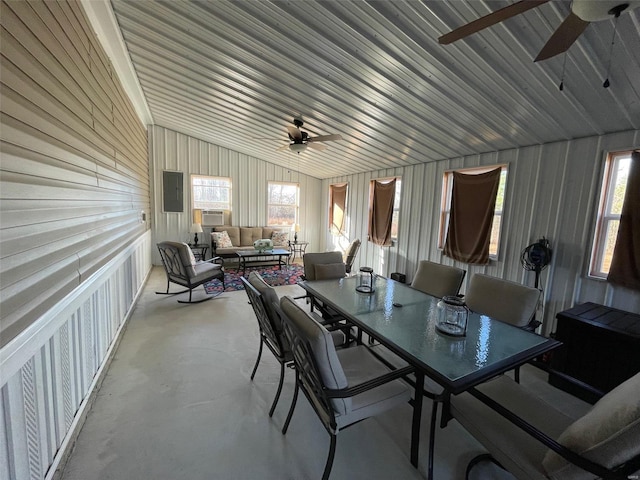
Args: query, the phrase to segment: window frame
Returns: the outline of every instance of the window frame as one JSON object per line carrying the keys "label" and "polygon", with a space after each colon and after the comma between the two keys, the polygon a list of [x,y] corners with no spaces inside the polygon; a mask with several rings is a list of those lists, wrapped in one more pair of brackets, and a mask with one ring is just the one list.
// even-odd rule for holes
{"label": "window frame", "polygon": [[[632,150],[609,152],[606,157],[599,194],[598,208],[596,213],[595,226],[592,238],[592,246],[588,269],[588,276],[595,279],[606,280],[609,272],[603,270],[608,242],[606,238],[609,225],[614,222],[618,223],[611,248],[611,255],[615,246],[615,239],[619,225],[621,214],[610,212],[613,205],[618,178],[618,170],[617,166],[620,161],[628,160],[627,175],[628,181],[628,171],[630,166]],[[622,194],[623,202],[626,189],[626,181]]]}
{"label": "window frame", "polygon": [[[440,215],[440,221],[438,233],[438,249],[443,250],[449,225],[449,220],[451,208],[451,202],[453,183],[453,173],[456,172],[466,174],[481,174],[501,167],[501,175],[498,194],[503,187],[502,204],[500,210],[497,196],[492,223],[495,226],[495,220],[497,216],[499,220],[495,253],[489,252],[489,256],[490,260],[498,260],[502,241],[502,234],[507,190],[508,174],[508,164],[497,164],[488,166],[457,168],[443,171],[443,176]],[[494,233],[492,226],[491,236],[493,237]]]}
{"label": "window frame", "polygon": [[[266,213],[267,217],[267,226],[280,227],[286,227],[293,228],[297,224],[299,224],[300,191],[300,185],[298,182],[276,181],[267,181],[267,209]],[[296,189],[295,204],[283,203],[270,203],[270,190],[272,185],[295,186]],[[292,224],[271,224],[269,212],[272,206],[283,207],[287,207],[294,206],[294,219]]]}
{"label": "window frame", "polygon": [[[232,211],[232,203],[233,183],[231,177],[215,176],[211,175],[191,174],[190,182],[191,190],[191,206],[193,210],[205,210],[203,211],[217,210]],[[228,182],[228,187],[220,186],[212,186],[212,188],[219,188],[228,190],[228,202],[217,202],[227,206],[211,207],[207,207],[199,205],[196,205],[196,196],[195,191],[196,185],[194,184],[194,180],[199,178],[220,180]]]}

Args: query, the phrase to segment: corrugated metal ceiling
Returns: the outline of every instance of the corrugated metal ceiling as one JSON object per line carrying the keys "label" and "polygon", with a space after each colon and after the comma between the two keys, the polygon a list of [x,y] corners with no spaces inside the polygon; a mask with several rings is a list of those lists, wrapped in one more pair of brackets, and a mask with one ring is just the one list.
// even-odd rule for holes
{"label": "corrugated metal ceiling", "polygon": [[[112,6],[155,123],[276,164],[295,167],[317,179],[618,131],[640,128],[640,9],[620,16],[611,64],[611,87],[603,89],[614,26],[613,19],[592,23],[568,53],[536,64],[532,60],[569,11],[569,2],[551,2],[450,45],[439,45],[436,38],[452,29],[511,3],[502,1],[319,1],[253,1],[165,2],[113,0]],[[344,140],[328,143],[325,152],[307,150],[300,155],[275,149],[287,143],[287,126],[300,114],[305,122],[303,129],[311,136],[341,133]],[[564,91],[558,89],[565,60]]]}

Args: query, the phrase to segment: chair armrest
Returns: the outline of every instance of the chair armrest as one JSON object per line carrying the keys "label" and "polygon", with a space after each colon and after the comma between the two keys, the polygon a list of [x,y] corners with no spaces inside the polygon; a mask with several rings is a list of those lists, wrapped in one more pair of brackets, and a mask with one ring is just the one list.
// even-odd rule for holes
{"label": "chair armrest", "polygon": [[475,388],[472,388],[467,391],[469,393],[512,423],[568,461],[579,467],[604,479],[617,479],[626,478],[631,474],[635,473],[640,467],[640,454],[620,467],[613,469],[609,469],[586,458],[564,446],[517,415],[494,400]]}
{"label": "chair armrest", "polygon": [[408,375],[414,372],[416,368],[409,366],[407,366],[402,368],[391,371],[383,375],[354,386],[348,387],[344,389],[326,389],[325,392],[328,398],[345,398],[354,396],[362,393],[394,380]]}

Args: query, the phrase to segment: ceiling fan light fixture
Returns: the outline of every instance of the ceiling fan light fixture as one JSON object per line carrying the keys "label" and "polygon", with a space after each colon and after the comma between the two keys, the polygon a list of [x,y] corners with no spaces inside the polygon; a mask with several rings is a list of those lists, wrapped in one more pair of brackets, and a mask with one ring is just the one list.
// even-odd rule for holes
{"label": "ceiling fan light fixture", "polygon": [[304,143],[290,143],[289,148],[292,152],[296,153],[300,153],[306,150],[308,144]]}

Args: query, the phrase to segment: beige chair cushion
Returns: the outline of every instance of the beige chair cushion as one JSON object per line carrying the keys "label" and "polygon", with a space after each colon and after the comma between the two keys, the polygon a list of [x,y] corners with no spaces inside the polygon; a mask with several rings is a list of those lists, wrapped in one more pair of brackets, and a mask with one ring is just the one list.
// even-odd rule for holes
{"label": "beige chair cushion", "polygon": [[329,264],[342,263],[342,256],[341,252],[335,251],[333,252],[311,253],[306,253],[303,255],[304,275],[306,280],[316,280],[315,266],[319,264]]}
{"label": "beige chair cushion", "polygon": [[180,259],[182,264],[185,269],[187,276],[193,279],[196,275],[196,271],[193,266],[197,264],[196,263],[195,258],[190,248],[187,243],[181,242],[164,242],[170,244],[176,248],[177,248]]}
{"label": "beige chair cushion", "polygon": [[[300,336],[309,342],[324,385],[330,389],[340,389],[348,386],[346,377],[338,358],[332,337],[325,327],[320,324],[309,315],[290,297],[284,296],[280,301],[280,306],[283,312],[299,332]],[[351,409],[351,398],[332,399],[333,408],[339,413],[345,414]]]}
{"label": "beige chair cushion", "polygon": [[482,274],[475,274],[472,278],[464,298],[467,305],[472,311],[489,316],[494,319],[520,327],[524,327],[531,321],[536,309],[540,293],[537,289],[513,282]]}
{"label": "beige chair cushion", "polygon": [[[640,454],[640,372],[601,398],[588,413],[570,425],[559,437],[557,441],[568,448],[605,467],[612,468],[622,464]],[[566,480],[588,478],[594,478],[593,475],[586,477],[584,471],[569,463],[550,449],[544,457],[543,465],[550,479]]]}
{"label": "beige chair cushion", "polygon": [[266,305],[268,316],[272,318],[274,326],[278,332],[282,332],[282,324],[279,316],[276,314],[272,305],[275,303],[279,303],[279,298],[274,288],[267,284],[261,276],[254,271],[249,274],[248,281],[263,297]]}
{"label": "beige chair cushion", "polygon": [[345,263],[335,263],[333,264],[319,264],[315,265],[315,280],[324,280],[341,278],[345,277],[346,273]]}
{"label": "beige chair cushion", "polygon": [[[453,417],[489,451],[516,478],[524,480],[545,480],[542,460],[547,450],[546,446],[513,424],[469,393],[463,393],[458,395],[451,395],[450,410]],[[570,416],[557,409],[506,375],[501,375],[478,386],[477,389],[540,430],[552,438],[557,438],[567,426],[588,409],[588,405],[584,405],[584,411]]]}
{"label": "beige chair cushion", "polygon": [[466,272],[462,269],[455,267],[428,261],[422,259],[419,264],[417,271],[411,284],[411,287],[433,296],[441,298],[450,295],[457,295]]}

